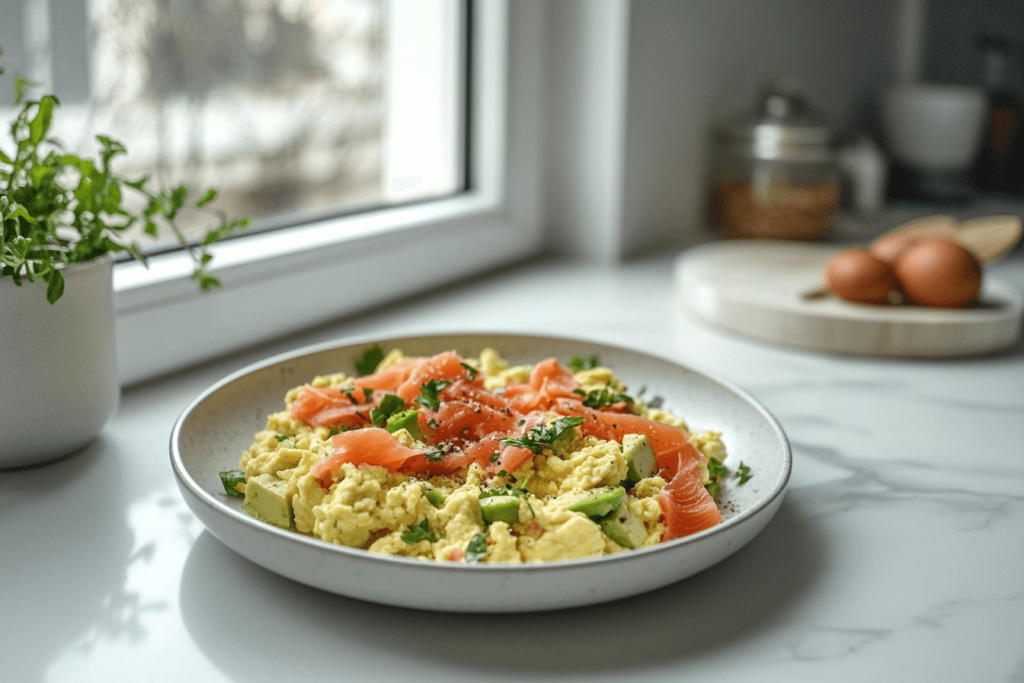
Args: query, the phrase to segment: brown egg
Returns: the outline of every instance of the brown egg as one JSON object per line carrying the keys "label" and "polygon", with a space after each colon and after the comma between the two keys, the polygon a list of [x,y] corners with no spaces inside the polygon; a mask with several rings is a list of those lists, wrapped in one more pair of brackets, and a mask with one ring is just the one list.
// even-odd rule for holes
{"label": "brown egg", "polygon": [[981,284],[981,267],[976,257],[969,251],[950,239],[939,237],[922,239],[904,249],[898,256],[893,265],[902,289],[909,299],[924,306],[949,308],[961,306],[976,300]]}
{"label": "brown egg", "polygon": [[850,249],[838,253],[830,259],[825,268],[825,278],[828,289],[835,295],[847,300],[860,303],[883,303],[895,285],[897,280],[895,273],[890,265],[866,249]]}
{"label": "brown egg", "polygon": [[891,264],[895,261],[896,257],[906,248],[910,245],[920,240],[920,236],[910,233],[897,233],[883,237],[871,244],[870,251],[883,260]]}

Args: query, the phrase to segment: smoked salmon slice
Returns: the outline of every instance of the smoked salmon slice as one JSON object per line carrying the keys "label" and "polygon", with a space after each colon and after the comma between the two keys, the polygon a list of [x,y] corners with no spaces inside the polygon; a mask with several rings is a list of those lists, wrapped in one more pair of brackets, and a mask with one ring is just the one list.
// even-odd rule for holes
{"label": "smoked salmon slice", "polygon": [[[664,516],[665,530],[662,540],[665,541],[683,537],[721,524],[722,517],[712,497],[704,486],[698,468],[691,464],[693,458],[680,452],[677,472],[662,489],[659,495],[659,505]],[[692,444],[687,444],[688,449],[699,455]]]}
{"label": "smoked salmon slice", "polygon": [[333,437],[331,442],[335,449],[330,456],[314,464],[310,471],[324,488],[329,488],[334,481],[338,468],[346,462],[380,466],[396,473],[400,467],[411,459],[422,454],[423,450],[406,447],[391,434],[384,429],[371,427],[344,432]]}
{"label": "smoked salmon slice", "polygon": [[503,394],[511,407],[523,413],[550,409],[560,400],[573,401],[581,404],[581,397],[572,393],[580,387],[571,372],[554,358],[549,358],[537,364],[531,374],[529,381],[525,383],[508,383]]}
{"label": "smoked salmon slice", "polygon": [[331,427],[336,426],[357,427],[369,425],[371,421],[369,415],[371,410],[378,406],[383,396],[383,392],[371,392],[370,401],[367,400],[367,392],[362,388],[357,388],[346,394],[336,387],[314,387],[307,385],[296,398],[292,406],[290,416],[314,427],[327,426]]}

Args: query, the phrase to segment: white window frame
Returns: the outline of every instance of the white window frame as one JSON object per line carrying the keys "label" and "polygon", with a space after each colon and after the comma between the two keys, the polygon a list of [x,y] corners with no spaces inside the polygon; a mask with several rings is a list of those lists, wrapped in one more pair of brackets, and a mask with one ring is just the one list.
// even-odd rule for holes
{"label": "white window frame", "polygon": [[113,275],[120,377],[125,386],[245,347],[538,253],[545,240],[541,222],[542,181],[542,58],[544,7],[538,0],[475,0],[472,15],[472,75],[470,85],[470,190],[449,198],[313,222],[294,228],[245,236],[213,246],[213,272],[224,285],[203,294],[189,278],[193,266],[184,252],[153,256],[147,269],[132,261],[118,264]]}

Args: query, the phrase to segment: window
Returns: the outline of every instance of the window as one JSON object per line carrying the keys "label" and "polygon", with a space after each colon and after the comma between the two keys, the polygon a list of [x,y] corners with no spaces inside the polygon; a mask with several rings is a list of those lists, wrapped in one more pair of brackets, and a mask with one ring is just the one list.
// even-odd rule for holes
{"label": "window", "polygon": [[[466,111],[467,146],[457,150],[446,172],[460,191],[432,201],[405,203],[343,216],[311,216],[288,229],[252,234],[215,246],[213,267],[224,287],[201,295],[189,280],[190,263],[180,252],[151,257],[149,270],[134,262],[119,264],[115,273],[115,304],[118,316],[118,348],[123,382],[134,382],[191,363],[359,310],[536,252],[543,240],[539,224],[541,65],[536,47],[543,32],[543,7],[538,3],[510,3],[505,0],[473,0],[462,15],[472,37],[470,44],[445,38],[436,43],[457,73],[469,73],[464,104],[451,97],[445,100],[456,112]],[[381,162],[388,180],[380,191],[401,201],[431,185],[408,169],[417,159],[403,143]],[[423,110],[404,103],[399,109],[414,123],[423,119]],[[409,21],[409,35],[424,37],[422,21]],[[405,0],[415,6],[450,3]],[[388,8],[406,4],[398,0],[388,0]],[[439,106],[435,119],[445,115]],[[461,142],[461,131],[451,135]]]}
{"label": "window", "polygon": [[[126,145],[131,153],[116,160],[117,169],[130,177],[150,176],[151,184],[166,189],[183,183],[199,193],[212,185],[220,192],[210,209],[251,218],[257,231],[379,206],[450,195],[463,188],[464,73],[465,5],[459,0],[200,0],[80,0],[76,3],[23,3],[26,43],[7,56],[13,73],[28,74],[38,85],[33,94],[55,91],[62,103],[51,134],[73,150],[95,152],[95,134],[108,134]],[[190,238],[200,238],[216,219],[201,212],[184,212],[176,224]],[[132,235],[150,254],[177,243],[166,225],[153,240],[139,229]]]}

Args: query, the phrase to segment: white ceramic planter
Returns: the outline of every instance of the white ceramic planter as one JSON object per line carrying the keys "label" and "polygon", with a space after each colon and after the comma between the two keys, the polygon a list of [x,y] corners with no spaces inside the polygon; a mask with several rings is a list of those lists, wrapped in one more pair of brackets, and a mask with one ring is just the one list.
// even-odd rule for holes
{"label": "white ceramic planter", "polygon": [[43,463],[74,452],[92,441],[116,412],[119,401],[119,386],[116,361],[112,293],[112,258],[107,257],[71,266],[64,271],[65,290],[61,299],[53,306],[46,301],[44,282],[26,283],[17,288],[9,277],[0,277],[0,469]]}

